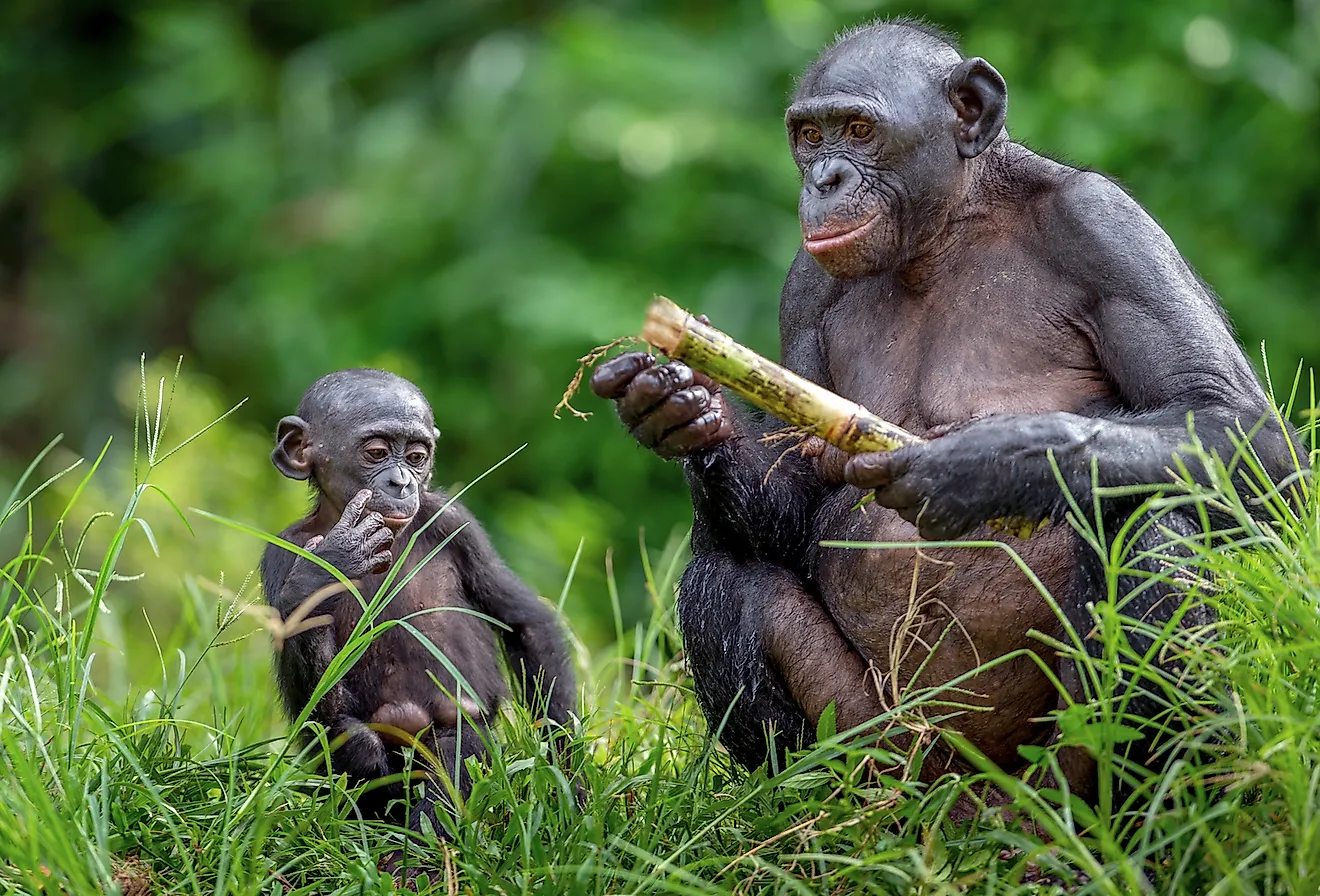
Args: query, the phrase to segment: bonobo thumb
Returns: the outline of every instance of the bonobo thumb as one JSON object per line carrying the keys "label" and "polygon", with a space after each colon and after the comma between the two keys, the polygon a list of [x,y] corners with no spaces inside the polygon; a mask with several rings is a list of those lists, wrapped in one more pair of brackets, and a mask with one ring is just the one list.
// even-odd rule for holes
{"label": "bonobo thumb", "polygon": [[844,480],[857,487],[867,489],[885,488],[906,470],[907,462],[898,451],[893,452],[874,452],[855,455],[846,464],[843,471]]}

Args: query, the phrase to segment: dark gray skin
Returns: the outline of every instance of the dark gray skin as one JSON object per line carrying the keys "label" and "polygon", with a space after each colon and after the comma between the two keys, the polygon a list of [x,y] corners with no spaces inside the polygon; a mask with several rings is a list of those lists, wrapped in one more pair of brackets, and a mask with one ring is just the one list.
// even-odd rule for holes
{"label": "dark gray skin", "polygon": [[[413,383],[382,370],[355,369],[328,374],[309,387],[295,415],[281,420],[271,461],[287,477],[312,482],[317,500],[310,514],[281,533],[283,540],[302,545],[355,582],[368,603],[414,532],[423,529],[398,574],[410,573],[445,537],[455,536],[385,607],[377,622],[405,618],[452,662],[471,688],[460,691],[454,675],[414,636],[398,625],[384,633],[317,705],[311,717],[325,727],[329,738],[347,737],[331,758],[335,769],[356,781],[369,781],[403,771],[405,758],[399,746],[417,740],[437,756],[463,795],[470,785],[464,759],[485,754],[486,724],[509,693],[498,655],[503,647],[521,693],[531,708],[559,726],[566,726],[577,695],[565,632],[553,612],[509,570],[473,517],[456,501],[427,526],[450,499],[429,487],[438,433],[429,404]],[[300,715],[329,663],[344,645],[363,611],[353,595],[342,589],[317,606],[313,614],[331,614],[333,623],[292,636],[275,659],[277,679],[289,717]],[[260,569],[267,599],[286,619],[306,598],[336,580],[318,565],[273,545],[266,549]],[[414,805],[408,822],[415,831],[426,816],[440,832],[434,813],[442,789],[431,785]],[[388,804],[403,795],[401,784],[372,789],[360,805],[368,814],[384,815]],[[499,631],[469,611],[480,612],[510,627]]]}
{"label": "dark gray skin", "polygon": [[[1188,412],[1205,447],[1231,458],[1233,432],[1265,421],[1252,444],[1275,482],[1292,469],[1286,434],[1274,423],[1265,394],[1212,296],[1147,212],[1106,177],[1050,161],[1009,140],[1005,81],[984,59],[965,59],[940,35],[907,24],[880,23],[854,32],[826,50],[804,75],[785,117],[789,140],[803,180],[799,211],[805,241],[787,276],[780,305],[781,360],[789,368],[932,441],[893,452],[847,456],[818,444],[802,455],[757,442],[782,424],[730,406],[713,383],[682,365],[631,352],[597,368],[591,382],[642,444],[664,457],[682,457],[694,502],[693,559],[682,579],[678,610],[697,694],[712,726],[726,718],[722,741],[748,767],[809,740],[824,707],[835,702],[839,730],[865,723],[895,703],[925,661],[917,686],[940,685],[983,662],[1026,647],[1057,668],[1061,661],[1026,633],[1061,634],[1062,625],[1004,552],[989,550],[847,550],[819,548],[821,540],[919,542],[923,539],[998,538],[984,523],[1005,516],[1061,520],[1067,506],[1047,457],[1052,452],[1072,493],[1083,507],[1091,507],[1093,460],[1102,486],[1161,483],[1188,437]],[[1058,705],[1059,694],[1035,665],[1021,657],[967,682],[991,711],[966,714],[950,723],[1003,768],[1021,768],[1020,745],[1046,742],[1053,732],[1038,720]],[[1028,541],[1012,541],[1084,636],[1093,627],[1086,603],[1107,600],[1101,563],[1064,522],[1056,522]],[[1127,616],[1163,622],[1184,598],[1163,586],[1149,588],[1123,608]],[[1094,770],[1083,756],[1068,754],[1065,772],[1076,793],[1093,793]],[[1105,527],[1117,527],[1135,508],[1131,499],[1104,501]],[[1174,513],[1162,521],[1176,532],[1201,531],[1196,520]],[[1160,709],[1154,692],[1131,705],[1146,717]],[[1078,697],[1076,672],[1068,664],[1057,671]],[[1159,531],[1147,531],[1135,550],[1158,547]],[[1186,623],[1209,622],[1207,609],[1196,605]],[[853,509],[869,490],[876,503]]]}

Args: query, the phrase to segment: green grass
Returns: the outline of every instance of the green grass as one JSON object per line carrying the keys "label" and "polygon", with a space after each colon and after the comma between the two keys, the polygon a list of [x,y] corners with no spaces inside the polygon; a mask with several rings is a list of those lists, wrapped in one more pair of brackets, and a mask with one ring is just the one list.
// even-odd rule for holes
{"label": "green grass", "polygon": [[[823,740],[776,775],[742,772],[715,746],[691,694],[673,614],[673,587],[687,548],[674,542],[646,565],[650,619],[629,631],[616,618],[620,599],[611,576],[600,600],[615,607],[618,644],[583,661],[583,714],[575,734],[585,807],[521,711],[510,712],[447,843],[425,849],[433,870],[418,889],[438,893],[998,893],[1058,891],[1036,880],[1039,865],[1080,892],[1314,893],[1320,867],[1320,501],[1308,490],[1299,507],[1268,499],[1268,521],[1251,520],[1238,498],[1220,490],[1166,491],[1147,505],[1154,512],[1182,502],[1216,503],[1233,522],[1222,540],[1192,539],[1167,574],[1217,585],[1206,593],[1221,615],[1213,640],[1161,632],[1156,649],[1179,651],[1188,674],[1167,680],[1171,763],[1162,775],[1127,767],[1122,758],[1129,673],[1146,662],[1117,635],[1111,607],[1098,607],[1096,632],[1106,656],[1083,661],[1094,704],[1063,712],[1067,742],[1089,745],[1109,777],[1128,777],[1131,796],[1105,789],[1098,813],[1058,790],[1035,791],[987,766],[977,775],[948,775],[931,786],[912,783],[919,757],[898,757],[881,748],[849,747],[823,723]],[[128,585],[118,566],[130,539],[160,548],[143,508],[200,530],[215,520],[176,506],[152,484],[174,458],[164,449],[170,402],[162,389],[149,397],[144,373],[132,475],[121,510],[107,515],[84,507],[108,454],[46,480],[58,449],[37,460],[6,503],[0,533],[18,546],[0,569],[0,886],[8,891],[58,893],[380,893],[393,889],[376,862],[402,841],[399,830],[357,818],[344,783],[316,773],[325,746],[288,739],[271,692],[268,637],[253,624],[257,590],[188,578],[178,594],[177,621],[157,636],[155,671],[149,678],[114,673],[113,596]],[[948,808],[990,779],[1010,791],[1035,834],[992,813],[960,826],[947,820]],[[910,723],[947,716],[958,692],[916,694],[891,714]],[[1078,506],[1073,521],[1122,567],[1123,546],[1102,543]],[[1081,642],[1069,637],[1056,649],[1077,654]],[[1053,762],[1053,749],[1031,754],[1043,766]],[[183,452],[207,452],[205,439]]]}

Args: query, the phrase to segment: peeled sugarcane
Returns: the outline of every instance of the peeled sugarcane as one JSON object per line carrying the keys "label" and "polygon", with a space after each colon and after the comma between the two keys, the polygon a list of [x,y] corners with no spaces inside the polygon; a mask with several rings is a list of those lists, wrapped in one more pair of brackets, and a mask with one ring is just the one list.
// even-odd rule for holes
{"label": "peeled sugarcane", "polygon": [[[656,296],[649,309],[639,338],[668,356],[704,374],[760,408],[850,454],[892,450],[921,443],[925,440],[872,414],[866,408],[805,379],[740,344],[721,331],[700,320],[665,297]],[[992,527],[1027,539],[1047,522],[1010,518],[989,521]]]}

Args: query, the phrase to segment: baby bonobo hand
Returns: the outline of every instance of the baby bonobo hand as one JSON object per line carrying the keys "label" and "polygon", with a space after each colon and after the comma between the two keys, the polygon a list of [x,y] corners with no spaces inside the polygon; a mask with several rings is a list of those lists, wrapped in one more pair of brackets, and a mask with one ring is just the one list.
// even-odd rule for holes
{"label": "baby bonobo hand", "polygon": [[364,508],[373,493],[368,489],[361,489],[346,505],[339,521],[325,536],[314,537],[304,547],[333,565],[349,579],[358,579],[370,573],[384,573],[394,560],[389,549],[395,535],[385,524],[381,515],[374,512],[363,514]]}
{"label": "baby bonobo hand", "polygon": [[715,446],[727,440],[733,433],[732,421],[725,412],[718,384],[676,360],[657,365],[654,357],[644,352],[628,352],[595,368],[590,381],[593,392],[600,397],[615,400],[620,419],[640,443],[665,458],[673,458]]}

